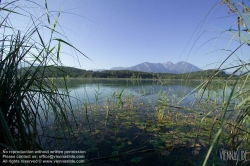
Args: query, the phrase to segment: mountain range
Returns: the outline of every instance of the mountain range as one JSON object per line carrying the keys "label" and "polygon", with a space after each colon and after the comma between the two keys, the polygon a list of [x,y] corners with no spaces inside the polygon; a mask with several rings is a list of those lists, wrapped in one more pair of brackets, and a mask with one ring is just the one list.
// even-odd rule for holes
{"label": "mountain range", "polygon": [[169,61],[168,62],[162,63],[152,63],[146,62],[129,67],[114,67],[109,70],[129,70],[146,72],[159,73],[174,73],[174,74],[191,72],[200,71],[201,71],[201,69],[194,65],[187,62],[181,61],[175,64]]}

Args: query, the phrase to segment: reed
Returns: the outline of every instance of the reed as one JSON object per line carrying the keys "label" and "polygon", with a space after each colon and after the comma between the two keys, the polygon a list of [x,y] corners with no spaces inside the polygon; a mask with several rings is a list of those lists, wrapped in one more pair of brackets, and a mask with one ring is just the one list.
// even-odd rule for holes
{"label": "reed", "polygon": [[158,98],[156,104],[156,115],[159,121],[161,121],[164,117],[164,113],[169,104],[170,101],[166,93],[161,90],[161,91],[158,92]]}
{"label": "reed", "polygon": [[[71,126],[69,117],[74,117],[73,110],[69,93],[67,86],[67,78],[63,76],[64,89],[59,89],[54,80],[47,77],[44,72],[49,72],[56,73],[57,71],[50,70],[49,66],[61,66],[60,56],[61,44],[63,43],[74,49],[75,49],[68,41],[64,39],[64,36],[58,37],[59,34],[56,30],[61,11],[57,12],[56,17],[49,12],[47,1],[45,0],[44,7],[33,1],[25,1],[27,8],[22,8],[22,4],[18,1],[5,2],[0,4],[1,15],[0,28],[1,26],[0,67],[0,144],[0,151],[6,148],[13,150],[35,150],[42,149],[40,140],[44,139],[43,133],[45,133],[44,128],[48,125],[52,125],[62,121],[70,131]],[[25,20],[29,18],[31,23],[27,29],[22,29],[12,26],[12,15]],[[44,14],[39,17],[29,12],[29,8],[35,7],[34,6],[44,10]],[[48,40],[41,36],[41,32],[45,29],[50,32]],[[52,114],[52,116],[55,121],[50,121],[49,114]]]}
{"label": "reed", "polygon": [[[228,86],[229,82],[228,80],[225,80],[224,85],[223,95],[221,101],[220,107],[216,110],[220,112],[217,115],[217,121],[214,121],[212,126],[216,124],[220,125],[217,130],[213,126],[210,131],[215,131],[212,141],[206,155],[205,159],[203,163],[204,166],[208,163],[209,158],[213,152],[218,151],[218,142],[223,141],[226,143],[228,150],[234,151],[241,150],[249,150],[250,148],[249,144],[250,140],[249,134],[250,126],[250,108],[249,104],[250,98],[250,90],[248,86],[249,82],[249,64],[236,56],[240,50],[243,46],[249,46],[249,36],[250,32],[249,27],[250,22],[249,15],[249,7],[245,6],[244,1],[238,2],[233,2],[230,0],[223,0],[222,3],[228,7],[229,11],[237,16],[237,21],[236,19],[238,29],[235,31],[228,30],[232,33],[233,39],[238,36],[239,46],[234,50],[232,50],[232,53],[227,56],[217,69],[221,71],[229,69],[234,69],[232,76],[236,73],[240,73],[238,79],[233,82],[232,86]],[[221,67],[232,57],[239,58],[238,59],[240,63],[236,65],[232,64],[230,68],[225,67]],[[205,91],[213,78],[213,75],[203,84],[202,88],[202,93],[201,97],[205,95]],[[236,165],[238,161],[228,160],[226,165]],[[228,133],[227,137],[223,137],[224,133]],[[229,90],[230,94],[226,97],[226,94]],[[214,164],[216,160],[216,155],[214,155],[214,160]]]}

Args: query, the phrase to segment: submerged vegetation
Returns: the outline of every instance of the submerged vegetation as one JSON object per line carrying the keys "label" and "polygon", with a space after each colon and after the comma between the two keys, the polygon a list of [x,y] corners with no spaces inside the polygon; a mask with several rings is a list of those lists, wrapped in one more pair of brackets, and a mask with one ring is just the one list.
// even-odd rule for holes
{"label": "submerged vegetation", "polygon": [[[73,132],[66,130],[71,135],[66,140],[55,143],[58,148],[67,145],[69,149],[86,149],[87,153],[88,164],[103,164],[101,163],[112,164],[127,165],[135,163],[142,165],[157,165],[166,163],[170,164],[187,165],[201,165],[208,149],[211,144],[215,134],[220,128],[222,122],[221,111],[223,107],[220,103],[228,99],[229,94],[225,94],[224,99],[222,97],[221,88],[213,87],[213,95],[209,90],[203,98],[203,102],[198,102],[203,92],[196,92],[197,96],[192,99],[193,103],[189,105],[176,103],[183,98],[182,94],[174,94],[161,90],[157,93],[153,92],[148,99],[144,100],[145,93],[142,90],[139,97],[132,93],[121,88],[113,93],[106,97],[105,103],[101,104],[97,101],[87,103],[85,108],[76,112],[77,116],[76,121],[78,126],[73,128]],[[223,129],[223,131],[218,142],[218,150],[225,149],[230,149],[231,145],[230,137],[231,129],[233,123],[233,119],[228,119],[227,124]],[[239,128],[238,134],[234,137],[241,142],[241,150],[249,146],[249,139],[243,128]],[[216,164],[223,164],[226,162],[220,159],[219,152],[214,149],[212,154],[208,161],[209,165],[214,162]],[[63,131],[56,131],[57,127],[63,125],[60,123],[55,125],[50,125],[50,137],[62,137]],[[95,91],[96,99],[101,97],[100,89],[98,87]],[[233,109],[233,104],[229,106]],[[73,143],[68,140],[74,140]],[[227,111],[232,112],[230,109]]]}
{"label": "submerged vegetation", "polygon": [[[28,29],[24,32],[11,27],[9,15],[24,16],[17,0],[1,4],[1,26],[4,30],[1,35],[0,70],[0,152],[4,149],[15,150],[69,150],[86,150],[85,162],[90,165],[97,164],[126,165],[130,164],[151,165],[155,164],[184,165],[234,165],[238,163],[248,165],[247,161],[237,161],[233,160],[223,161],[220,157],[220,150],[235,151],[242,150],[247,152],[250,148],[250,97],[248,63],[243,62],[231,67],[235,72],[241,72],[238,76],[225,74],[222,66],[238,49],[232,51],[217,70],[189,73],[177,75],[171,74],[157,74],[128,71],[105,71],[101,72],[85,71],[73,68],[63,67],[60,61],[60,54],[61,44],[65,44],[79,51],[75,47],[65,40],[53,36],[59,34],[56,30],[61,12],[58,12],[56,19],[48,12],[40,18],[28,13],[32,23]],[[76,100],[81,104],[82,109],[75,109],[72,105],[73,96],[70,95],[68,77],[76,77],[121,78],[152,78],[159,79],[161,85],[167,84],[169,80],[160,80],[163,78],[171,79],[176,78],[180,79],[188,84],[187,79],[204,79],[191,92],[180,94],[176,91],[169,93],[161,89],[157,92],[151,90],[156,99],[143,100],[141,96],[145,96],[143,88],[139,95],[126,91],[126,86],[105,97],[105,103],[100,102],[102,91],[99,87],[95,90],[94,103]],[[222,2],[229,7],[230,11],[238,15],[238,29],[233,36],[239,36],[240,46],[249,45],[247,36],[250,35],[248,9],[243,3],[233,3],[228,0]],[[48,40],[43,39],[39,32],[45,27],[51,34]],[[193,94],[198,95],[186,105],[180,103]],[[45,0],[45,8],[34,2],[28,1],[29,5],[37,5],[45,11],[49,11]],[[217,78],[223,78],[219,85],[210,83]],[[59,83],[51,77],[61,77]],[[21,66],[25,63],[30,67]],[[243,26],[244,30],[239,29]]]}

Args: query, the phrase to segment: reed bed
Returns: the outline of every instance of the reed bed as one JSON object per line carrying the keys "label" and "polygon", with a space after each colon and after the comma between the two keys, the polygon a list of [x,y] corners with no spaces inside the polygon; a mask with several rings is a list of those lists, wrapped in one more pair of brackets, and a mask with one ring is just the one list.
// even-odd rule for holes
{"label": "reed bed", "polygon": [[[45,70],[50,66],[61,66],[60,55],[61,44],[63,43],[74,49],[74,47],[65,40],[63,34],[59,39],[60,34],[55,30],[59,26],[58,21],[61,11],[57,12],[57,16],[48,12],[48,6],[45,0],[43,6],[33,1],[26,1],[25,8],[21,2],[17,1],[9,1],[0,3],[1,17],[0,25],[1,29],[0,64],[0,125],[0,152],[4,149],[15,150],[39,150],[43,149],[41,141],[46,126],[52,122],[63,121],[69,130],[71,129],[68,117],[74,115],[67,87],[67,78],[63,77],[64,90],[58,88],[53,80],[45,76]],[[12,16],[16,18],[31,21],[27,29],[20,29],[12,26]],[[39,8],[45,12],[40,16],[33,15],[29,9],[34,7]],[[49,38],[42,37],[41,32],[44,31],[50,32]],[[52,113],[53,121],[49,117]],[[57,71],[50,71],[56,73]]]}

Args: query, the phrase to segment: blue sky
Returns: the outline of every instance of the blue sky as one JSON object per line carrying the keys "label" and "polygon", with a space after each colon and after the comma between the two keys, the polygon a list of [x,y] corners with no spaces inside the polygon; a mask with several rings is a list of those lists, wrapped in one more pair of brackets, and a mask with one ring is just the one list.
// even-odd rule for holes
{"label": "blue sky", "polygon": [[[64,33],[72,44],[90,58],[92,61],[79,54],[77,54],[68,47],[63,45],[61,56],[62,61],[64,65],[69,66],[86,69],[109,69],[112,67],[128,67],[144,62],[161,63],[169,61],[176,63],[180,61],[186,61],[195,65],[203,69],[209,69],[218,67],[221,62],[230,54],[230,51],[218,50],[223,49],[233,50],[239,46],[239,42],[231,39],[237,39],[237,36],[233,36],[232,32],[226,32],[231,27],[237,30],[237,16],[234,14],[228,14],[228,9],[226,5],[220,4],[220,0],[83,0],[63,1],[47,0],[49,11],[54,15],[53,11],[59,11],[63,4],[62,14],[59,19],[59,23],[61,27],[57,27],[58,31]],[[247,62],[249,55],[239,52],[237,56]],[[227,62],[229,63],[239,60],[235,55]],[[40,10],[34,10],[35,13],[44,12]]]}

